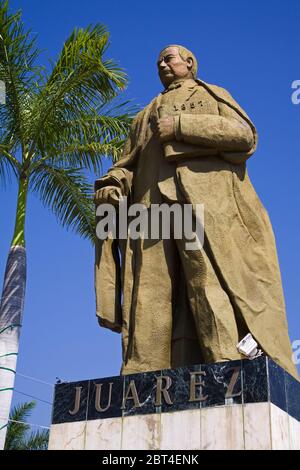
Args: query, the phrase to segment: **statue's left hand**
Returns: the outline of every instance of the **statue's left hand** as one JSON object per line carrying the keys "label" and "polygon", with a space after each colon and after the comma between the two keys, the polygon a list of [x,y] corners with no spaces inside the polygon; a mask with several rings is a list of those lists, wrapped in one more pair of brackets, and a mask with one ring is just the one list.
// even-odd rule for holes
{"label": "statue's left hand", "polygon": [[158,137],[161,142],[167,142],[175,139],[175,129],[174,120],[173,116],[164,116],[157,120],[156,125],[156,132]]}

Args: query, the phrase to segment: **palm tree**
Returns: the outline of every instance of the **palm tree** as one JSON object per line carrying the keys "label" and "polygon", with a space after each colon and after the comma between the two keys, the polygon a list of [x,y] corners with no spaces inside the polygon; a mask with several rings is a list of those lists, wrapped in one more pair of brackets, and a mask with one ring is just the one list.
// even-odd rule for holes
{"label": "palm tree", "polygon": [[74,229],[79,235],[94,240],[94,211],[91,197],[92,188],[88,180],[88,172],[100,172],[102,156],[118,158],[123,141],[130,127],[131,113],[127,103],[119,103],[118,94],[126,85],[126,76],[114,61],[103,57],[107,49],[109,35],[104,26],[99,24],[83,29],[75,29],[65,43],[57,60],[48,71],[35,65],[40,52],[36,47],[36,38],[32,38],[30,31],[25,32],[20,12],[13,14],[9,12],[8,1],[0,0],[0,82],[5,82],[6,94],[6,105],[0,105],[0,179],[12,174],[18,180],[18,193],[14,232],[7,260],[0,310],[0,449],[4,447],[6,429],[14,384],[20,330],[22,322],[26,277],[25,225],[28,193],[32,191],[38,194],[43,204],[51,209],[63,226]]}
{"label": "palm tree", "polygon": [[12,410],[9,417],[9,423],[7,427],[7,432],[4,450],[47,450],[49,438],[49,431],[46,429],[29,433],[30,425],[26,423],[26,419],[30,416],[31,411],[35,408],[36,404],[33,400],[33,402],[28,402],[15,406]]}

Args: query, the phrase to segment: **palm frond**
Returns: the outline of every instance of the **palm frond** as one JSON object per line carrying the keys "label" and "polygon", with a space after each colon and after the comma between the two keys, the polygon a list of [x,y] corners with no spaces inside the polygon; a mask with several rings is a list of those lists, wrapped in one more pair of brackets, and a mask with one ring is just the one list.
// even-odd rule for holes
{"label": "palm frond", "polygon": [[[50,158],[45,159],[47,164],[53,164],[55,161],[57,167],[68,169],[70,167],[79,169],[86,168],[93,171],[94,173],[99,174],[103,171],[102,165],[104,157],[111,158],[115,161],[117,161],[122,151],[123,142],[117,139],[113,139],[108,142],[99,143],[97,142],[92,142],[84,143],[76,142],[54,150],[57,152]],[[40,165],[38,161],[36,167]]]}
{"label": "palm frond", "polygon": [[94,242],[95,234],[94,208],[92,197],[93,187],[82,174],[81,169],[71,168],[67,169],[52,165],[52,167],[44,163],[37,167],[31,177],[31,189],[39,194],[41,200],[45,206],[50,208],[63,226],[73,230],[84,238],[88,238]]}
{"label": "palm frond", "polygon": [[35,431],[30,434],[21,444],[23,447],[22,451],[23,450],[47,450],[48,446],[49,438],[49,431],[47,430],[43,430],[41,431]]}
{"label": "palm frond", "polygon": [[28,402],[15,406],[10,413],[10,420],[8,425],[5,445],[5,449],[9,450],[12,449],[22,449],[22,443],[27,432],[30,428],[30,425],[25,423],[26,419],[30,416],[31,411],[32,411],[36,404],[35,402]]}
{"label": "palm frond", "polygon": [[112,139],[116,137],[123,138],[129,133],[132,120],[132,116],[128,113],[116,115],[106,114],[98,114],[96,110],[89,113],[83,112],[75,119],[67,121],[64,131],[68,132],[67,136],[70,138],[82,136],[86,139],[99,136],[108,139]]}
{"label": "palm frond", "polygon": [[113,60],[103,60],[103,56],[109,44],[109,34],[105,26],[101,24],[97,24],[93,26],[91,25],[85,29],[75,29],[65,43],[58,60],[54,66],[48,82],[48,86],[57,85],[57,82],[63,82],[68,85],[66,79],[72,82],[72,89],[78,78],[79,72],[85,72],[86,85],[90,85],[90,73],[93,72],[93,78],[97,80],[93,84],[98,88],[98,92],[106,99],[115,95],[115,86],[119,89],[124,88],[126,82],[124,73],[116,65]]}
{"label": "palm frond", "polygon": [[28,431],[30,430],[30,424],[25,423],[27,419],[36,405],[36,402],[28,402],[15,406],[10,414],[10,420],[8,426],[5,445],[5,450],[46,450],[48,445],[49,435],[49,431],[47,430],[31,432],[29,435]]}
{"label": "palm frond", "polygon": [[[40,160],[39,155],[43,156],[42,161],[46,160],[48,165],[51,161],[57,165],[67,167],[85,168],[93,171],[97,174],[102,171],[102,161],[103,157],[110,157],[115,161],[120,157],[124,141],[129,132],[132,120],[132,116],[128,113],[134,109],[128,106],[128,103],[124,103],[108,107],[101,106],[100,110],[97,109],[92,109],[88,112],[83,111],[74,118],[67,121],[57,121],[55,132],[51,128],[51,132],[48,137],[45,130],[44,135],[39,138],[37,156],[34,160],[33,166],[37,166]],[[102,114],[98,114],[101,110]]]}
{"label": "palm frond", "polygon": [[126,75],[113,60],[105,60],[103,56],[108,45],[108,32],[103,25],[98,24],[86,29],[79,29],[74,31],[66,42],[60,55],[50,75],[46,77],[46,84],[35,100],[31,118],[31,138],[36,145],[38,141],[45,143],[49,142],[49,136],[58,136],[57,131],[62,129],[69,122],[76,119],[85,112],[87,113],[117,96],[118,92],[124,88],[126,83]]}
{"label": "palm frond", "polygon": [[36,47],[36,40],[32,36],[30,31],[25,32],[20,10],[14,14],[10,14],[8,1],[0,0],[0,79],[5,83],[6,93],[6,101],[5,105],[0,106],[0,119],[1,123],[0,140],[0,144],[2,141],[2,134],[7,131],[11,136],[11,143],[22,145],[23,136],[27,126],[33,98],[38,88],[37,84],[39,80],[41,69],[40,67],[35,67],[34,63],[40,51]]}
{"label": "palm frond", "polygon": [[17,175],[15,168],[7,157],[1,153],[1,146],[0,149],[0,181],[5,188],[8,182],[10,183],[12,178],[12,174]]}
{"label": "palm frond", "polygon": [[23,421],[29,417],[32,411],[35,407],[37,402],[33,401],[31,402],[26,402],[21,404],[14,407],[10,415],[10,419],[16,421]]}

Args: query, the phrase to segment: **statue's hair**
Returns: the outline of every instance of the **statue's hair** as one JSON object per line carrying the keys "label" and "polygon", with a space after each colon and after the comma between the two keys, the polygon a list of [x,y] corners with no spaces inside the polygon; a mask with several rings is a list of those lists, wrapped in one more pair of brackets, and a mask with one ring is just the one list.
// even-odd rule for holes
{"label": "statue's hair", "polygon": [[178,48],[179,53],[181,57],[183,60],[187,60],[188,58],[192,58],[193,62],[193,66],[191,70],[193,77],[196,78],[197,76],[198,65],[197,60],[193,53],[189,50],[183,46],[175,44],[171,44],[173,45],[168,45],[161,50],[160,53],[160,54],[165,50],[170,47],[174,47]]}

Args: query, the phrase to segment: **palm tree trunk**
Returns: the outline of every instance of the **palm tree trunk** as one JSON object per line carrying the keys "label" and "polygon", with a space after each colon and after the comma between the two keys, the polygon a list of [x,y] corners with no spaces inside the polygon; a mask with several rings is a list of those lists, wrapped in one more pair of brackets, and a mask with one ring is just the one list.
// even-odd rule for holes
{"label": "palm tree trunk", "polygon": [[24,306],[26,279],[26,261],[25,238],[24,236],[28,182],[27,178],[20,178],[16,217],[15,229],[12,244],[8,256],[4,279],[2,295],[0,307],[0,451],[4,448],[7,427],[14,385],[17,359],[19,344],[19,337],[22,320]]}

